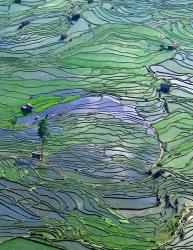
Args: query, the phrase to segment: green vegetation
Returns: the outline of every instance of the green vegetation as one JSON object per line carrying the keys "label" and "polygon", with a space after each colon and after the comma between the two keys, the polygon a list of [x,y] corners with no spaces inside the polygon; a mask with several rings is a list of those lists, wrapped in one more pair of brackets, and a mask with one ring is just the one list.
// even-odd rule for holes
{"label": "green vegetation", "polygon": [[10,240],[0,245],[0,250],[16,250],[14,249],[23,250],[27,250],[25,249],[32,250],[55,250],[59,249],[48,245],[43,244],[33,241],[21,238],[16,239]]}
{"label": "green vegetation", "polygon": [[35,110],[35,112],[40,112],[44,110],[53,105],[60,103],[62,100],[62,98],[54,96],[40,96],[36,98],[32,98],[34,99],[30,100],[30,104],[32,104],[34,106]]}
{"label": "green vegetation", "polygon": [[174,234],[178,226],[179,221],[179,217],[177,216],[172,217],[168,222],[167,224],[168,230],[168,234],[169,232],[172,236]]}
{"label": "green vegetation", "polygon": [[[63,249],[86,249],[90,247],[98,249],[141,250],[156,248],[161,244],[167,242],[169,248],[176,250],[181,246],[190,246],[186,236],[187,229],[192,227],[191,217],[185,223],[183,237],[170,241],[177,228],[183,205],[192,203],[193,191],[192,184],[193,144],[192,127],[193,123],[192,86],[193,81],[192,44],[193,30],[191,21],[193,4],[189,0],[178,3],[174,1],[135,1],[101,2],[50,0],[23,1],[19,4],[15,4],[11,1],[2,0],[0,27],[2,37],[0,53],[0,65],[1,69],[0,86],[0,186],[1,190],[0,203],[0,237],[2,241],[17,237],[0,245],[0,249],[19,249],[50,250],[56,248],[32,241],[52,242]],[[172,84],[171,92],[157,96],[156,88],[164,81]],[[41,147],[45,161],[38,161],[31,157],[32,153]],[[33,112],[25,115],[19,108],[27,103],[33,104]],[[170,46],[173,42],[177,43],[178,50],[160,50],[160,45]],[[163,169],[165,174],[151,175],[152,166]],[[69,21],[73,13],[80,13],[80,19],[72,22]],[[25,20],[30,20],[29,24],[18,30],[19,24]],[[61,42],[60,35],[67,32],[65,40]],[[164,150],[160,160],[160,141]],[[48,119],[41,119],[46,113]],[[19,238],[28,235],[29,239]]]}

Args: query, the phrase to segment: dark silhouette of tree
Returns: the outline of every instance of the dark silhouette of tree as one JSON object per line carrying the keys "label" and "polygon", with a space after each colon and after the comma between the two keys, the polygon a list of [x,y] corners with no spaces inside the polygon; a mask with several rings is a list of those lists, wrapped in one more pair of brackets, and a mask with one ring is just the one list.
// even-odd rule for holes
{"label": "dark silhouette of tree", "polygon": [[14,133],[16,122],[17,124],[17,117],[14,115],[15,116],[11,117],[10,122],[12,126],[13,131]]}
{"label": "dark silhouette of tree", "polygon": [[46,142],[47,138],[49,135],[48,127],[48,123],[47,119],[42,119],[41,121],[40,119],[38,131],[38,136],[40,137],[42,145],[41,149],[42,159],[43,157],[44,143]]}

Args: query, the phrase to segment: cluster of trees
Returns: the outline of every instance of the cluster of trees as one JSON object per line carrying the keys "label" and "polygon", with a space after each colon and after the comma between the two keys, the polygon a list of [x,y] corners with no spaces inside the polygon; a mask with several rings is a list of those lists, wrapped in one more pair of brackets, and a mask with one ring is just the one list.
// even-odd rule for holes
{"label": "cluster of trees", "polygon": [[40,120],[38,130],[38,136],[40,137],[42,146],[41,145],[41,149],[42,159],[43,157],[44,144],[47,140],[48,135],[49,136],[48,124],[48,120],[44,118],[45,119]]}

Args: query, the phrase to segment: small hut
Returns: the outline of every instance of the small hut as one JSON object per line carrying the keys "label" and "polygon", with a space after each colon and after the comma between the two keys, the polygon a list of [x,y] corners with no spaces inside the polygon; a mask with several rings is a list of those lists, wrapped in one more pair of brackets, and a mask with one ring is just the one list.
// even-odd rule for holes
{"label": "small hut", "polygon": [[68,17],[68,20],[71,22],[75,22],[79,20],[80,18],[80,14],[74,13],[76,14],[71,15],[73,16]]}
{"label": "small hut", "polygon": [[168,45],[168,50],[176,50],[177,49],[177,45],[174,41],[171,45]]}
{"label": "small hut", "polygon": [[68,36],[67,33],[63,33],[65,34],[61,34],[60,39],[61,41],[65,40]]}
{"label": "small hut", "polygon": [[23,20],[19,26],[19,29],[21,29],[25,26],[31,23],[30,22],[29,20],[25,20],[24,22]]}
{"label": "small hut", "polygon": [[171,85],[172,84],[165,83],[161,83],[159,88],[158,89],[159,92],[168,93],[170,91]]}
{"label": "small hut", "polygon": [[156,179],[163,175],[165,172],[163,169],[158,169],[156,172],[152,173],[152,177],[155,179]]}
{"label": "small hut", "polygon": [[40,152],[32,152],[32,158],[36,159],[40,161],[42,160],[42,153]]}
{"label": "small hut", "polygon": [[21,107],[21,111],[24,113],[28,113],[32,112],[33,108],[33,106],[29,103],[25,104],[27,105],[22,105]]}
{"label": "small hut", "polygon": [[167,50],[172,51],[170,50],[175,50],[176,48],[172,45],[168,45],[167,48]]}
{"label": "small hut", "polygon": [[177,48],[177,47],[176,43],[172,43],[171,45],[160,45],[160,51],[164,50],[173,51],[171,50],[176,50]]}

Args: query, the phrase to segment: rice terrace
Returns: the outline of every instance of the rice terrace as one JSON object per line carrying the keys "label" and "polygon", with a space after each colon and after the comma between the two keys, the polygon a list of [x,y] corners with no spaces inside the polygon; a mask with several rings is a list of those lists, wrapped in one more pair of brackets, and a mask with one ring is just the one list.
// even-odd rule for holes
{"label": "rice terrace", "polygon": [[168,250],[193,250],[193,0],[0,0],[0,250]]}

